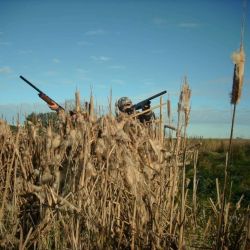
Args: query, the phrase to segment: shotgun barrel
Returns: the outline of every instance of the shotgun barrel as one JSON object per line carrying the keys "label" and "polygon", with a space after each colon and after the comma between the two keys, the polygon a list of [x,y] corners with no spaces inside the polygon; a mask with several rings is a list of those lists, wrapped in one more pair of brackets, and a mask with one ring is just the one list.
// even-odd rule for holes
{"label": "shotgun barrel", "polygon": [[153,99],[154,99],[162,95],[167,93],[167,91],[165,90],[148,98],[138,103],[133,105],[131,108],[134,110],[142,109],[145,107],[143,106],[150,105],[150,101]]}

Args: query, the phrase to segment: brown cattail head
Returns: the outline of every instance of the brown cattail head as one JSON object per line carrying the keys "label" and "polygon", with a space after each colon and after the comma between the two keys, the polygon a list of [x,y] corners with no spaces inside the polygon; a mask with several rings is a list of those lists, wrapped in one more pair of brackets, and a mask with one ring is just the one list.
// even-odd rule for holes
{"label": "brown cattail head", "polygon": [[234,52],[232,55],[232,59],[234,63],[234,70],[233,81],[231,97],[231,104],[235,104],[239,103],[242,91],[244,75],[244,71],[245,55],[243,47],[243,45],[241,45],[240,50],[239,52]]}
{"label": "brown cattail head", "polygon": [[179,115],[182,109],[183,99],[183,92],[181,89],[179,99],[177,113],[178,111]]}
{"label": "brown cattail head", "polygon": [[92,94],[92,90],[91,93],[89,105],[89,114],[90,118],[93,118],[94,114],[94,99]]}
{"label": "brown cattail head", "polygon": [[109,114],[111,117],[112,113],[112,87],[110,90],[110,95],[108,101],[109,99]]}
{"label": "brown cattail head", "polygon": [[183,87],[182,85],[183,101],[183,107],[184,111],[187,109],[189,109],[190,105],[191,90],[190,89],[187,81],[187,77],[185,77]]}
{"label": "brown cattail head", "polygon": [[191,91],[189,87],[189,85],[187,81],[187,77],[184,78],[184,84],[183,82],[182,88],[179,99],[178,110],[178,112],[182,111],[184,112],[185,120],[185,125],[187,126],[189,122],[190,116],[190,105]]}
{"label": "brown cattail head", "polygon": [[169,98],[167,101],[167,112],[168,118],[170,121],[171,115],[171,102]]}
{"label": "brown cattail head", "polygon": [[81,92],[77,91],[75,93],[75,102],[76,112],[80,112],[81,111],[80,98],[80,93]]}

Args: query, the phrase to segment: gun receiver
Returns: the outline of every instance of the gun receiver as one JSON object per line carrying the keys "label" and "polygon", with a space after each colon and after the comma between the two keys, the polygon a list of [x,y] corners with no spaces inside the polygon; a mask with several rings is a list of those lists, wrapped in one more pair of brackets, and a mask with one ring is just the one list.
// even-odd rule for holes
{"label": "gun receiver", "polygon": [[151,102],[150,102],[151,100],[160,96],[166,93],[167,93],[167,91],[163,91],[146,99],[138,103],[133,105],[131,108],[133,110],[145,109],[143,108],[149,106]]}
{"label": "gun receiver", "polygon": [[29,81],[22,76],[19,77],[38,92],[38,96],[43,100],[49,105],[53,105],[54,104],[58,105],[58,108],[62,110],[63,110],[65,109],[56,102],[48,96],[34,85]]}

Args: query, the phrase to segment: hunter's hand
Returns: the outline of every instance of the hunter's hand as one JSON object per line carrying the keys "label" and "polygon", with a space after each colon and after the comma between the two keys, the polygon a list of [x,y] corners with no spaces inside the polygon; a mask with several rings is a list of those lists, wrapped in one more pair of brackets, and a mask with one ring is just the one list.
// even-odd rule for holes
{"label": "hunter's hand", "polygon": [[54,102],[49,104],[48,103],[49,108],[54,111],[58,111],[59,110],[59,106],[55,103]]}
{"label": "hunter's hand", "polygon": [[151,102],[149,101],[143,106],[142,111],[152,108],[151,107]]}

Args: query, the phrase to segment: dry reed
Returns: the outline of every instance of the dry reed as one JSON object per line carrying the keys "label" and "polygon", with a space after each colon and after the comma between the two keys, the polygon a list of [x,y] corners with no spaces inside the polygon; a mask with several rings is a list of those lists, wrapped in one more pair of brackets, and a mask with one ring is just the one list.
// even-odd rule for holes
{"label": "dry reed", "polygon": [[[7,124],[1,121],[0,126],[0,194],[0,243],[1,249],[143,249],[176,249],[191,246],[196,236],[192,235],[191,225],[196,221],[196,229],[203,232],[196,194],[198,180],[194,179],[194,190],[190,200],[188,194],[189,186],[185,170],[197,149],[190,144],[183,153],[182,149],[174,150],[169,144],[167,140],[158,140],[159,135],[155,136],[155,129],[160,123],[147,126],[130,117],[122,117],[117,119],[110,114],[98,117],[94,112],[93,97],[90,103],[89,114],[77,113],[77,118],[73,120],[65,114],[55,124],[51,124],[46,128],[39,123],[30,122],[18,127],[18,132],[12,132]],[[206,231],[203,238],[199,240],[200,246],[208,245],[207,238],[212,239],[213,246],[215,241],[213,224],[206,224]],[[245,241],[244,232],[246,225],[241,223],[243,218],[234,213],[233,218],[237,218],[244,230],[240,233],[240,242]],[[227,206],[227,228],[231,229],[232,223],[229,206]],[[217,217],[217,205],[212,203]],[[197,162],[197,153],[195,153],[195,169]],[[227,237],[230,238],[230,231],[227,231]],[[210,216],[210,222],[215,217]],[[161,106],[166,105],[161,102]]]}

